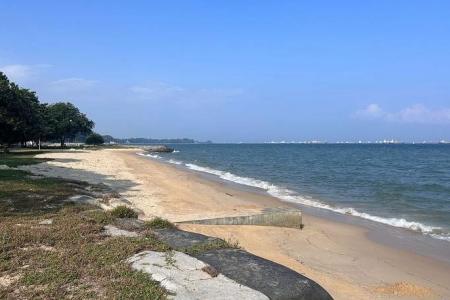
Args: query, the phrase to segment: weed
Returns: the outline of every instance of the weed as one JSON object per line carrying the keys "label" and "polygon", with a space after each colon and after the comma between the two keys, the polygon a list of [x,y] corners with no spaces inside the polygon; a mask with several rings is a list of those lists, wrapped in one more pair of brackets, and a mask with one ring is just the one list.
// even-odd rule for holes
{"label": "weed", "polygon": [[150,228],[151,229],[158,229],[171,228],[175,228],[176,226],[174,224],[167,220],[159,217],[156,217],[149,221],[148,221],[145,223],[146,227]]}
{"label": "weed", "polygon": [[111,210],[110,213],[113,217],[120,218],[137,218],[138,216],[137,212],[136,212],[132,209],[126,206],[122,205],[120,206],[118,206]]}

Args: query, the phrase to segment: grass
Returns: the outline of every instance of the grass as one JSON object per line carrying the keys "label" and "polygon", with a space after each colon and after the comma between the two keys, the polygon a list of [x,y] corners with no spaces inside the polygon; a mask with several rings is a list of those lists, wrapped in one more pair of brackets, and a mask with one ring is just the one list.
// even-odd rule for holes
{"label": "grass", "polygon": [[147,228],[154,229],[175,228],[177,227],[174,224],[167,220],[159,217],[156,217],[151,220],[146,222],[145,224]]}
{"label": "grass", "polygon": [[[18,276],[18,280],[6,288],[0,288],[0,298],[11,296],[18,298],[34,298],[49,299],[70,298],[83,299],[87,298],[130,299],[161,299],[165,297],[165,291],[160,288],[158,283],[153,281],[146,274],[132,271],[124,260],[141,250],[167,251],[168,247],[149,233],[137,238],[126,238],[120,237],[112,238],[104,237],[101,233],[104,224],[112,220],[107,213],[89,206],[74,205],[64,207],[58,211],[44,214],[8,217],[1,220],[0,247],[0,276],[7,274],[11,277]],[[53,223],[49,225],[39,225],[39,221],[44,219],[52,219]]]}
{"label": "grass", "polygon": [[203,243],[197,244],[191,247],[182,249],[182,253],[183,252],[190,255],[194,255],[202,253],[211,250],[230,248],[240,249],[241,248],[239,245],[238,241],[225,240],[219,239],[214,239],[214,240]]}
{"label": "grass", "polygon": [[122,206],[118,206],[111,210],[110,213],[113,217],[120,218],[137,218],[138,216],[137,212],[126,206],[120,205]]}
{"label": "grass", "polygon": [[50,159],[38,159],[33,156],[44,152],[38,151],[24,151],[22,152],[0,153],[0,165],[5,165],[9,167],[13,167],[14,168],[21,165],[28,165],[35,164],[47,161]]}
{"label": "grass", "polygon": [[[27,172],[15,169],[0,169],[0,216],[5,216],[17,213],[27,213],[35,211],[47,211],[55,208],[61,205],[63,200],[73,195],[81,193],[87,185],[86,183],[71,181],[66,181],[55,178],[49,178],[34,176]],[[0,154],[0,165],[6,165],[13,168],[23,165],[27,165],[39,163],[47,161],[46,159],[40,159],[36,158],[31,155],[41,152],[20,152],[18,153]]]}
{"label": "grass", "polygon": [[62,205],[62,201],[74,195],[82,193],[87,184],[79,182],[61,180],[56,178],[34,177],[29,173],[24,171],[7,169],[8,170],[0,170],[0,216],[4,216],[20,212],[24,213],[36,211],[47,211]]}
{"label": "grass", "polygon": [[[50,178],[37,177],[23,171],[12,169],[0,170],[0,278],[13,278],[8,285],[0,285],[0,299],[60,299],[64,298],[83,299],[95,298],[110,299],[164,299],[167,293],[146,274],[132,270],[125,260],[134,254],[143,250],[168,251],[168,247],[151,234],[149,230],[143,232],[142,236],[134,238],[107,237],[102,234],[103,226],[114,223],[115,217],[93,206],[70,204],[64,201],[68,197],[82,193],[89,193],[88,188],[92,190],[97,188],[86,183]],[[0,154],[0,163],[11,167],[42,162],[28,154]],[[39,225],[40,221],[52,219],[50,225]]]}

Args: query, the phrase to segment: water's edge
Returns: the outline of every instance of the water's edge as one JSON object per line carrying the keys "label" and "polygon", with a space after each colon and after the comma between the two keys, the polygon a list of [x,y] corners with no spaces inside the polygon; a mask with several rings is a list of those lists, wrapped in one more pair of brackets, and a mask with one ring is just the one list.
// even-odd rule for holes
{"label": "water's edge", "polygon": [[189,169],[194,171],[201,172],[216,176],[220,179],[251,187],[262,189],[270,195],[284,201],[300,205],[306,207],[311,207],[345,215],[353,216],[394,227],[401,228],[417,232],[431,237],[435,239],[442,240],[450,242],[450,236],[446,234],[441,233],[441,228],[407,220],[403,218],[385,218],[358,211],[352,207],[346,208],[334,207],[330,205],[322,203],[319,201],[310,197],[304,196],[288,189],[279,187],[269,182],[247,177],[238,176],[232,173],[201,166],[191,163],[187,163],[172,159],[165,159],[161,156],[156,154],[150,154],[136,153],[139,155],[151,158],[163,162],[172,164]]}

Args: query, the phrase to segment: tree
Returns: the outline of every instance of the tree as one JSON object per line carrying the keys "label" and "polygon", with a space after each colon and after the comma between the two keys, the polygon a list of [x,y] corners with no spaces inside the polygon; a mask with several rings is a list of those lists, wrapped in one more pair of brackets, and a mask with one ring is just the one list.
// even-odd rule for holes
{"label": "tree", "polygon": [[0,71],[0,144],[5,145],[5,150],[12,144],[21,142],[22,143],[33,139],[39,135],[44,121],[41,112],[41,106],[35,92],[21,88],[17,85],[9,81],[7,77]]}
{"label": "tree", "polygon": [[86,139],[85,143],[89,145],[97,145],[104,144],[104,139],[100,134],[96,133],[91,133]]}
{"label": "tree", "polygon": [[72,138],[78,133],[87,134],[91,133],[94,125],[94,122],[88,119],[85,114],[81,113],[77,107],[68,102],[57,103],[48,105],[46,111],[46,117],[49,129],[49,137],[56,139],[61,143],[61,147],[65,147],[65,140]]}

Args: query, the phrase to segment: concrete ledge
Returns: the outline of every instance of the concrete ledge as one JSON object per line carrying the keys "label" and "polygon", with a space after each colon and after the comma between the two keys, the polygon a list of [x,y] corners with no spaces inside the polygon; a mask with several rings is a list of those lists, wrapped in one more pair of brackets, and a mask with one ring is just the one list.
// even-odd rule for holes
{"label": "concrete ledge", "polygon": [[179,223],[197,224],[218,225],[248,225],[271,226],[294,228],[302,228],[302,215],[300,210],[279,208],[271,208],[263,211],[261,214],[244,216],[228,217],[209,219],[195,220],[180,222]]}

